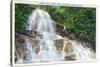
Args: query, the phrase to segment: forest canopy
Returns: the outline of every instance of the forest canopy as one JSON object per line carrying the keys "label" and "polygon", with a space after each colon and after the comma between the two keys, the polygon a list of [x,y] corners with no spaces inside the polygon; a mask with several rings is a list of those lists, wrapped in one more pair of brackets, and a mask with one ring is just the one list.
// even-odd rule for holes
{"label": "forest canopy", "polygon": [[15,7],[15,28],[16,26],[15,31],[18,32],[24,32],[25,30],[25,25],[27,22],[29,16],[32,12],[34,10],[37,8],[42,9],[48,12],[53,20],[56,22],[58,30],[57,28],[57,32],[59,32],[63,34],[63,35],[72,39],[76,39],[84,41],[91,43],[94,48],[95,51],[96,39],[96,8],[82,7],[74,7],[64,6],[60,6],[44,5],[34,5],[30,4],[32,5],[24,4],[16,4]]}

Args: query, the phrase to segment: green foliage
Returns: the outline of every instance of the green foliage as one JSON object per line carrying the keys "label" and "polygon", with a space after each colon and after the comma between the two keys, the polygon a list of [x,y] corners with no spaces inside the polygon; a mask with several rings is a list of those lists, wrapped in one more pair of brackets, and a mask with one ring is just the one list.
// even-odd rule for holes
{"label": "green foliage", "polygon": [[15,27],[16,31],[18,31],[23,32],[25,28],[25,23],[26,23],[28,18],[32,11],[36,9],[37,8],[38,8],[42,9],[46,11],[50,14],[52,19],[55,21],[56,21],[57,24],[60,24],[62,30],[59,32],[62,33],[66,36],[70,36],[70,34],[74,34],[77,39],[78,39],[92,43],[94,46],[95,48],[96,30],[96,8],[90,8],[86,7],[88,8],[82,7],[75,7],[59,6],[43,5],[34,5],[30,4],[32,5],[22,4],[16,4],[15,9],[15,20],[16,24],[15,22],[16,29]]}
{"label": "green foliage", "polygon": [[25,24],[27,21],[28,17],[32,11],[32,10],[29,6],[25,4],[26,5],[20,4],[16,4],[15,7],[15,28],[16,26],[15,31],[23,32],[25,28]]}

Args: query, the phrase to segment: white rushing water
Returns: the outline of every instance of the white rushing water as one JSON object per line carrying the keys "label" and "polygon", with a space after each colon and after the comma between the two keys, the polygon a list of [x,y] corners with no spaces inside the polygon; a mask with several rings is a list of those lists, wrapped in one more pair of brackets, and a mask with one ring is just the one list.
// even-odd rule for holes
{"label": "white rushing water", "polygon": [[[95,52],[92,49],[85,46],[85,44],[83,44],[74,40],[72,41],[70,40],[71,43],[72,43],[73,46],[74,52],[76,56],[76,60],[78,60],[78,61],[86,61],[86,60],[89,61],[89,60],[94,60],[95,59]],[[84,46],[83,46],[84,45]],[[85,46],[85,47],[84,46]]]}
{"label": "white rushing water", "polygon": [[[57,51],[55,46],[54,45],[54,41],[56,33],[55,32],[54,22],[51,18],[49,14],[47,12],[40,9],[36,9],[29,18],[28,25],[26,28],[26,30],[34,30],[35,31],[43,37],[38,37],[39,42],[38,42],[37,46],[38,45],[40,50],[38,54],[36,56],[38,57],[32,60],[35,61],[37,60],[40,61],[50,61],[54,60],[54,61],[58,60],[62,60],[62,56],[61,58],[62,55]],[[25,48],[29,49],[24,52],[29,55],[25,57],[29,59],[26,61],[30,60],[29,61],[33,58],[31,58],[34,52],[32,52],[32,47],[25,47]],[[26,44],[29,45],[29,43]]]}
{"label": "white rushing water", "polygon": [[[32,47],[32,42],[31,44],[28,38],[25,38],[25,44],[24,48],[25,58],[24,63],[30,63],[38,61],[51,61],[64,60],[64,57],[67,56],[67,53],[63,51],[63,50],[59,52],[56,48],[56,46],[54,44],[54,40],[56,39],[55,37],[56,33],[55,30],[55,26],[54,21],[53,21],[48,13],[48,12],[45,11],[40,9],[36,9],[36,11],[35,9],[29,17],[29,18],[28,22],[26,26],[26,30],[30,31],[34,31],[32,32],[36,31],[38,35],[39,33],[41,36],[42,37],[38,36],[37,39],[38,37],[38,42],[37,46],[39,46],[39,50],[40,49],[38,53],[36,54],[33,48]],[[71,41],[70,39],[70,43],[71,42],[73,46],[72,45],[74,52],[73,52],[76,56],[76,60],[86,60],[90,59],[95,58],[94,54],[95,56],[94,52],[93,52],[88,48],[82,47],[84,46],[80,43],[76,41]]]}

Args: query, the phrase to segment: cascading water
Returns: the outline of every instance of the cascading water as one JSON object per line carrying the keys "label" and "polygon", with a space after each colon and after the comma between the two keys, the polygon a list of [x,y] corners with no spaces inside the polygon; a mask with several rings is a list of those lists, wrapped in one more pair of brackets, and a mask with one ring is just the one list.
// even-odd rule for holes
{"label": "cascading water", "polygon": [[65,47],[64,48],[62,51],[58,51],[55,45],[54,44],[56,39],[63,39],[63,37],[61,38],[62,37],[58,38],[56,38],[55,26],[54,21],[53,21],[48,13],[48,12],[45,11],[40,9],[35,9],[37,10],[34,10],[30,16],[29,15],[29,19],[28,22],[26,26],[26,30],[31,31],[34,36],[34,31],[35,31],[40,35],[35,38],[38,40],[38,44],[36,45],[39,47],[39,51],[37,54],[35,51],[32,47],[33,43],[30,43],[30,39],[26,38],[25,39],[24,52],[25,56],[24,63],[30,63],[38,61],[54,61],[61,60],[65,60],[65,56],[69,56],[73,54],[77,55],[76,56],[76,60],[85,60],[95,58],[95,53],[90,50],[89,49],[89,48],[82,47],[84,46],[80,43],[76,41],[73,41],[69,40],[69,41],[72,45],[74,51],[73,52],[68,54],[68,53],[65,52],[67,51],[64,51],[66,44],[66,43],[65,41],[65,45],[61,45]]}
{"label": "cascading water", "polygon": [[84,61],[88,60],[86,61],[93,60],[95,59],[95,52],[91,49],[85,46],[86,47],[82,46],[85,45],[81,43],[74,40],[72,42],[70,39],[71,44],[72,43],[75,55],[76,55],[76,60],[80,61]]}
{"label": "cascading water", "polygon": [[[38,58],[36,58],[40,61],[50,61],[55,60],[53,61],[62,59],[61,54],[60,55],[58,51],[57,51],[55,46],[54,45],[54,41],[56,33],[55,34],[54,22],[51,18],[49,14],[45,11],[38,9],[36,9],[29,18],[28,24],[29,25],[25,28],[30,31],[30,30],[34,29],[34,31],[35,31],[43,37],[38,36],[38,45],[40,50],[38,54],[37,53]],[[27,55],[27,52],[30,53],[28,55],[30,55],[25,58],[32,59],[31,57],[33,52],[32,51],[32,46],[31,48],[27,47],[25,48],[29,49],[29,51],[27,50],[25,51]],[[35,23],[36,26],[35,27],[33,26]],[[27,45],[29,44],[28,42]]]}
{"label": "cascading water", "polygon": [[34,57],[34,53],[32,47],[32,45],[29,41],[29,39],[25,38],[25,43],[24,47],[25,53],[25,63],[29,62],[33,62],[32,61]]}

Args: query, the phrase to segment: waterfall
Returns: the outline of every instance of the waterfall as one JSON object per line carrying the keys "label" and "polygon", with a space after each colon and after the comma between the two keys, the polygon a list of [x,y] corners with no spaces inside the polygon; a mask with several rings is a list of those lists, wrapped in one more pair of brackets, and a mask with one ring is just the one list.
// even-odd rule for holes
{"label": "waterfall", "polygon": [[[55,29],[54,22],[51,18],[49,14],[47,12],[40,9],[36,9],[31,15],[29,18],[26,28],[26,30],[30,30],[29,31],[33,30],[33,32],[36,31],[38,35],[39,34],[43,37],[38,36],[38,44],[36,45],[38,45],[40,50],[37,55],[38,56],[37,60],[38,58],[38,61],[50,61],[55,60],[53,61],[58,60],[62,58],[60,53],[57,51],[55,46],[54,45],[55,36],[56,34]],[[25,48],[29,49],[24,52],[26,52],[26,56],[28,53],[28,56],[25,57],[29,60],[32,59],[32,53],[35,53],[33,52],[32,51],[32,47],[25,47]],[[26,43],[26,45],[29,45],[29,43]],[[35,60],[34,58],[33,60]],[[26,39],[27,41],[27,38]]]}
{"label": "waterfall", "polygon": [[[67,44],[70,45],[72,44],[73,51],[74,52],[68,53],[65,51],[66,47],[69,47],[67,46],[66,45],[67,42],[66,40],[65,37],[61,37],[61,36],[56,34],[55,29],[56,29],[55,27],[55,23],[52,19],[50,15],[49,16],[48,12],[45,11],[40,9],[35,9],[37,10],[34,10],[30,16],[29,15],[28,21],[26,25],[26,31],[27,29],[30,33],[30,31],[32,32],[31,35],[35,35],[34,32],[37,32],[35,33],[39,35],[36,35],[37,42],[37,46],[36,49],[38,46],[39,50],[36,54],[35,50],[36,51],[32,46],[34,43],[31,43],[30,39],[26,37],[25,36],[24,52],[25,56],[24,57],[24,62],[22,63],[30,63],[38,61],[38,62],[43,61],[61,61],[65,60],[66,55],[67,56],[70,56],[74,54],[75,56],[75,60],[89,60],[95,58],[95,54],[90,48],[84,47],[83,46],[80,42],[69,40],[67,41],[70,42],[71,44]],[[57,40],[58,39],[65,39],[66,42],[64,42],[64,45],[62,44],[63,49],[61,51],[57,50],[56,46],[55,45],[55,40]],[[71,47],[67,48],[70,49],[70,48]],[[19,61],[18,63],[20,63]]]}

